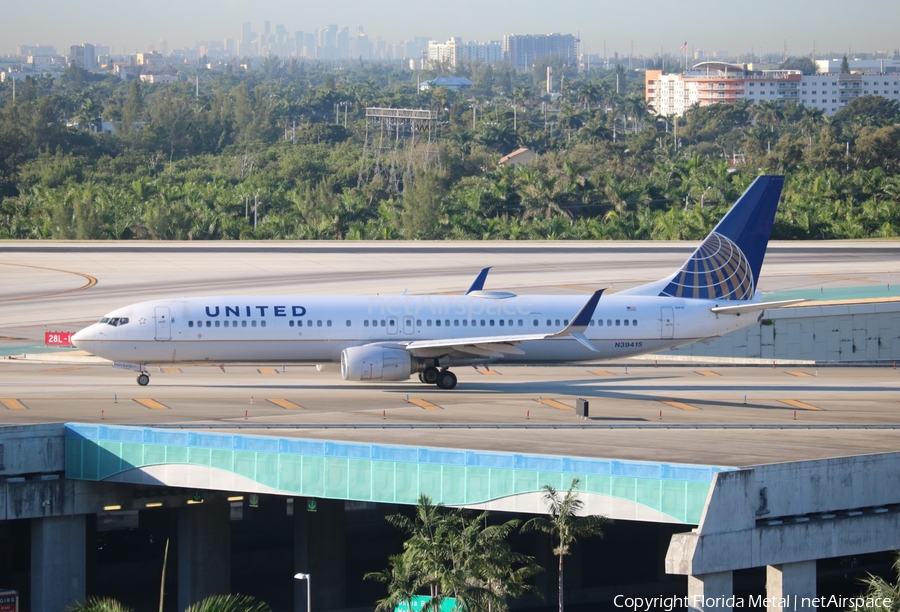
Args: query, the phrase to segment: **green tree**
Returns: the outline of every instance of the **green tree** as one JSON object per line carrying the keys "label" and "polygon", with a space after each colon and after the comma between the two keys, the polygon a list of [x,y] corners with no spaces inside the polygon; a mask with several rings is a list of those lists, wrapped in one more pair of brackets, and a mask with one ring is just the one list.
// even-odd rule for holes
{"label": "green tree", "polygon": [[407,185],[402,195],[402,212],[403,236],[408,239],[429,239],[440,238],[441,208],[442,199],[445,191],[442,180],[435,173],[424,171],[415,175],[411,185]]}
{"label": "green tree", "polygon": [[268,604],[250,596],[238,594],[220,594],[210,596],[199,602],[193,604],[186,609],[185,612],[271,612],[271,608]]}
{"label": "green tree", "polygon": [[111,598],[95,597],[89,597],[83,601],[71,605],[66,608],[66,612],[132,612],[132,609],[125,606],[117,600]]}
{"label": "green tree", "polygon": [[850,74],[850,70],[848,58],[845,54],[842,59],[841,67],[840,72],[842,74]]}
{"label": "green tree", "polygon": [[[853,608],[857,612],[898,612],[900,608],[900,555],[898,555],[892,568],[896,576],[895,581],[890,582],[880,577],[869,574],[868,578],[862,581],[866,588],[862,596],[867,602],[879,602],[880,605],[865,605]],[[890,605],[884,605],[885,601],[890,601]]]}
{"label": "green tree", "polygon": [[391,556],[389,567],[384,571],[367,574],[365,578],[387,584],[388,596],[378,602],[377,610],[386,612],[420,594],[428,596],[430,609],[437,610],[444,599],[451,597],[456,600],[457,609],[473,612],[483,610],[491,612],[507,610],[507,598],[520,596],[533,590],[526,582],[540,569],[531,557],[513,552],[506,538],[520,525],[516,520],[489,525],[487,511],[475,516],[463,511],[446,509],[442,506],[433,504],[426,495],[421,495],[412,518],[402,514],[387,516],[388,521],[405,532],[408,537],[402,554]]}
{"label": "green tree", "polygon": [[551,535],[554,541],[553,553],[558,556],[558,602],[559,612],[564,612],[564,558],[570,554],[572,547],[581,537],[603,537],[603,528],[608,522],[605,517],[592,515],[580,516],[583,510],[583,502],[576,493],[580,480],[574,477],[567,491],[563,494],[550,485],[544,485],[544,500],[548,508],[548,516],[531,518],[523,527],[523,531],[537,530]]}

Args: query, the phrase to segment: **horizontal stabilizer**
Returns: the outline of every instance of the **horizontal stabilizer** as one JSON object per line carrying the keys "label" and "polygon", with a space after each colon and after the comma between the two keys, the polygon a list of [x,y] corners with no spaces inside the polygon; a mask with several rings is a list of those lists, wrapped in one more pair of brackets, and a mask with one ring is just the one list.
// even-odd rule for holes
{"label": "horizontal stabilizer", "polygon": [[731,314],[736,315],[749,312],[754,312],[784,307],[807,301],[804,299],[787,300],[770,302],[757,302],[725,306],[719,306],[711,308],[711,312],[718,314]]}

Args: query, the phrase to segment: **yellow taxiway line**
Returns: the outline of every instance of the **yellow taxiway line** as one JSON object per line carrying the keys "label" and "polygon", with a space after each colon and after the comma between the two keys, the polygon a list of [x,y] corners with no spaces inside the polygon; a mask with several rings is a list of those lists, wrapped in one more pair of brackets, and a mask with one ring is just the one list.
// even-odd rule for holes
{"label": "yellow taxiway line", "polygon": [[0,399],[0,403],[2,403],[7,409],[12,410],[26,410],[27,408],[20,400],[12,398],[7,398],[3,399]]}
{"label": "yellow taxiway line", "polygon": [[423,399],[417,398],[408,398],[408,403],[412,404],[424,409],[429,410],[441,410],[441,407],[433,403]]}
{"label": "yellow taxiway line", "polygon": [[554,399],[546,398],[540,398],[533,400],[539,403],[547,406],[561,410],[574,410],[574,407],[565,404],[561,402]]}
{"label": "yellow taxiway line", "polygon": [[303,407],[288,400],[275,398],[273,399],[271,398],[266,400],[271,403],[287,410],[303,410]]}
{"label": "yellow taxiway line", "polygon": [[778,401],[789,406],[800,409],[818,411],[823,409],[804,402],[799,401],[790,399],[783,399]]}
{"label": "yellow taxiway line", "polygon": [[133,401],[146,407],[155,410],[165,410],[169,407],[155,400],[147,398],[135,398]]}
{"label": "yellow taxiway line", "polygon": [[699,410],[699,408],[683,402],[678,401],[664,400],[659,400],[664,404],[682,410]]}

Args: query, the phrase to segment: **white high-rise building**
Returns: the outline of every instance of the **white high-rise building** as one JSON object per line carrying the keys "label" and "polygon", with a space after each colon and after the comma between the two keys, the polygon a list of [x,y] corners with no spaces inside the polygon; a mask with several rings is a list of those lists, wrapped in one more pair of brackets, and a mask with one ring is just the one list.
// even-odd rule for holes
{"label": "white high-rise building", "polygon": [[461,62],[480,62],[488,64],[495,64],[503,58],[501,41],[480,42],[474,41],[468,41],[464,43],[460,37],[454,37],[443,43],[433,40],[428,42],[428,52],[427,59],[429,64],[433,66],[443,64],[454,66]]}
{"label": "white high-rise building", "polygon": [[750,70],[744,65],[719,62],[703,62],[682,74],[666,74],[659,70],[647,70],[645,78],[645,100],[649,110],[657,115],[680,116],[691,107],[715,104],[734,104],[743,99],[753,103],[769,101],[781,103],[791,102],[821,109],[827,115],[832,115],[858,97],[866,95],[877,95],[900,102],[900,74],[829,74],[805,75],[795,70]]}

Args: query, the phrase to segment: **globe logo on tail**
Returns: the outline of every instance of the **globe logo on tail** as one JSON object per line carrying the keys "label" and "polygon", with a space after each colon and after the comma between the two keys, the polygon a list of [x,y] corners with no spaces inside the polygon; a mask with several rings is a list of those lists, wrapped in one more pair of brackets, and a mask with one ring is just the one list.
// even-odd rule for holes
{"label": "globe logo on tail", "polygon": [[747,258],[733,241],[721,234],[712,232],[684,265],[660,294],[662,296],[701,299],[748,300],[754,296],[754,282],[752,272]]}

